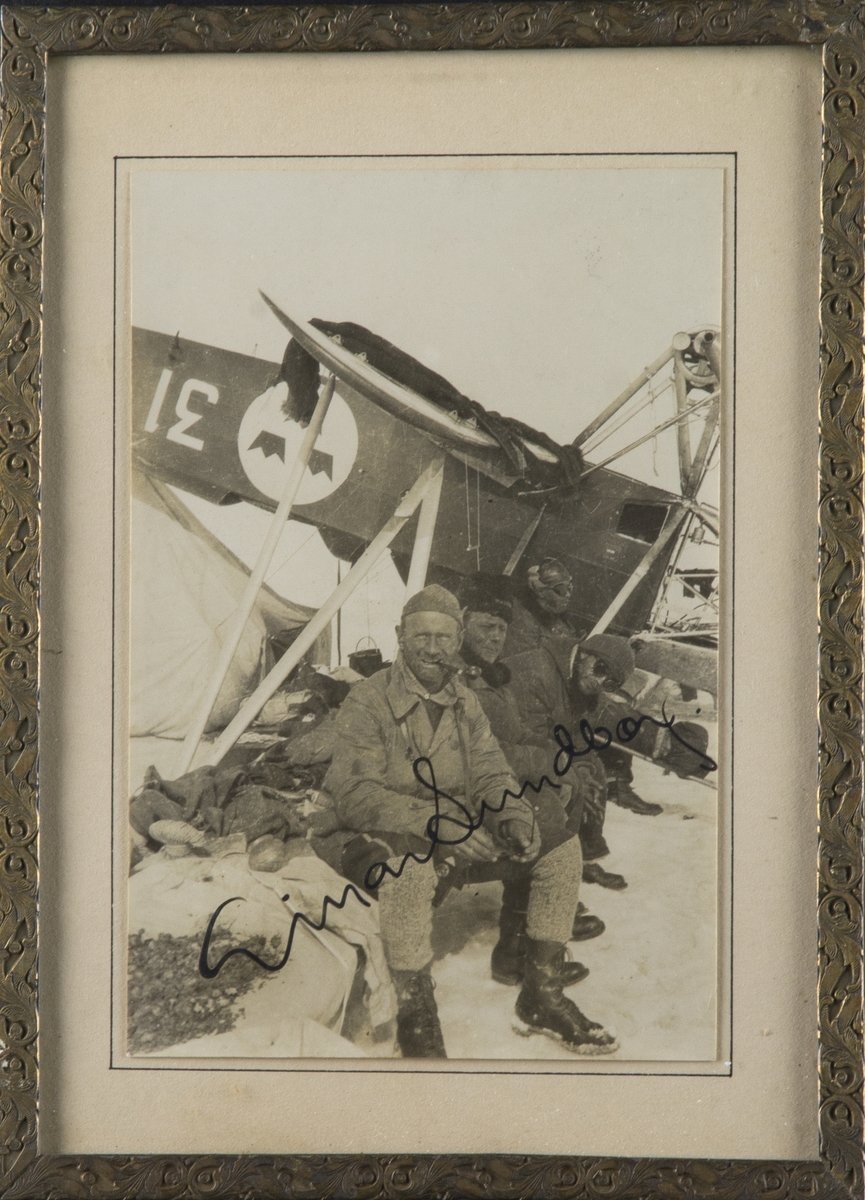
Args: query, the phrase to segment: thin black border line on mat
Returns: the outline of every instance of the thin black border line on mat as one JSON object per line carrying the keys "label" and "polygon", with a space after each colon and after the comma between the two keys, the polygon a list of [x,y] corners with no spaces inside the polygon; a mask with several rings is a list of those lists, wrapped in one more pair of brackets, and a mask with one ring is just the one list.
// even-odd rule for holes
{"label": "thin black border line on mat", "polygon": [[[247,155],[234,154],[182,155],[118,155],[114,157],[113,204],[114,221],[113,240],[114,251],[113,274],[113,294],[114,324],[112,332],[113,346],[113,409],[112,413],[113,451],[112,469],[114,505],[112,521],[112,659],[112,736],[111,755],[112,801],[111,828],[111,875],[112,897],[110,908],[110,994],[109,1071],[156,1071],[217,1073],[296,1074],[302,1073],[344,1075],[425,1075],[448,1076],[453,1075],[490,1076],[586,1076],[612,1078],[630,1078],[634,1077],[724,1079],[731,1078],[734,1073],[733,939],[734,933],[734,839],[735,825],[734,802],[734,749],[735,723],[733,719],[735,688],[735,638],[734,634],[735,618],[735,474],[736,470],[735,447],[736,411],[736,328],[738,231],[737,222],[738,178],[738,152],[729,150],[693,151],[679,151],[571,152],[562,151],[517,153],[499,152],[486,153],[366,154],[311,154]],[[729,591],[733,601],[730,606],[730,654],[729,658],[730,686],[729,719],[729,749],[730,761],[727,773],[729,781],[729,800],[727,804],[729,827],[725,832],[725,839],[729,849],[728,903],[725,907],[729,924],[729,937],[726,968],[729,982],[727,1005],[727,1026],[730,1056],[726,1071],[626,1070],[607,1071],[591,1069],[591,1059],[560,1060],[563,1066],[561,1070],[537,1069],[517,1071],[494,1067],[479,1069],[464,1068],[456,1066],[446,1068],[431,1066],[427,1068],[401,1067],[396,1071],[393,1064],[401,1060],[379,1059],[377,1066],[354,1066],[359,1060],[347,1060],[352,1066],[340,1068],[330,1066],[279,1066],[259,1067],[248,1065],[241,1066],[163,1065],[152,1058],[142,1056],[142,1060],[126,1065],[117,1064],[114,1059],[115,1015],[115,961],[118,951],[114,924],[118,866],[115,853],[116,827],[120,801],[114,790],[117,786],[117,720],[118,708],[117,685],[116,605],[118,592],[117,571],[117,519],[116,515],[118,490],[117,408],[118,402],[117,374],[118,272],[119,267],[118,246],[118,170],[121,163],[144,161],[173,163],[178,162],[225,162],[242,160],[253,162],[348,160],[396,160],[441,159],[446,160],[499,158],[504,159],[522,159],[526,158],[555,159],[590,158],[596,159],[646,158],[727,158],[732,160],[733,185],[731,230],[733,243],[730,287],[732,287],[732,347],[733,377],[728,394],[727,410],[731,434],[730,456],[731,526],[729,533]],[[721,304],[723,321],[725,307],[724,292],[727,253],[722,241],[722,283]],[[716,892],[720,892],[720,861],[721,838],[717,837],[715,861],[718,872]],[[717,966],[720,971],[724,965],[721,960],[720,932],[716,925]],[[721,1011],[719,990],[716,983],[716,1008],[720,1019]],[[722,225],[722,237],[727,233],[727,218],[725,214]],[[719,548],[719,569],[723,569],[725,559]],[[273,1059],[274,1062],[298,1062],[303,1060]],[[716,909],[718,918],[723,914],[720,902]],[[315,1061],[325,1063],[334,1061],[326,1057]],[[724,1065],[725,1059],[706,1060]],[[721,1033],[716,1028],[716,1048]],[[516,1059],[520,1062],[545,1061]],[[242,1060],[246,1065],[253,1061],[247,1058]],[[719,794],[718,817],[721,812]],[[468,1060],[447,1060],[455,1063]],[[131,248],[127,237],[127,252]],[[494,1063],[498,1060],[483,1060]],[[720,832],[720,821],[716,833]],[[628,1060],[622,1060],[623,1067]]]}

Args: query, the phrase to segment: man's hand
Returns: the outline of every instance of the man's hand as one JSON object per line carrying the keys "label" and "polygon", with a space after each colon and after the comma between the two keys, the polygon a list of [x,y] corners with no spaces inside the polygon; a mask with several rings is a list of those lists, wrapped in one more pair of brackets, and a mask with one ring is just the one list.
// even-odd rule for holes
{"label": "man's hand", "polygon": [[486,829],[479,827],[466,840],[452,847],[454,853],[465,861],[473,862],[484,861],[493,861],[501,857],[502,852],[501,847],[497,846],[492,837]]}
{"label": "man's hand", "polygon": [[526,820],[522,818],[507,818],[499,822],[498,831],[498,837],[500,842],[505,849],[507,857],[516,862],[528,862],[536,857],[540,850],[541,836],[536,822]]}

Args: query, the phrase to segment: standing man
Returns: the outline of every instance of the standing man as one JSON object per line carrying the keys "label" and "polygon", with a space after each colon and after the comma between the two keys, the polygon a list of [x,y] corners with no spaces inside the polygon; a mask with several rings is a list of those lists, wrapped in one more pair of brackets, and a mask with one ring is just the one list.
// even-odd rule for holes
{"label": "standing man", "polygon": [[[534,732],[525,727],[511,682],[511,669],[500,660],[513,616],[513,606],[504,577],[477,575],[466,579],[459,595],[464,607],[464,636],[460,656],[465,665],[462,678],[479,700],[492,730],[520,784],[528,780],[537,781],[544,775],[552,779],[555,748],[551,743],[553,725],[547,732],[546,744],[540,746]],[[515,869],[503,876],[504,886],[500,922],[501,938],[493,954],[493,977],[502,982],[511,982],[506,978],[508,957],[515,952],[525,928],[529,882],[527,872]],[[558,791],[545,787],[534,800],[548,841],[573,839],[580,829],[583,796],[574,794],[568,781],[560,781]],[[571,941],[590,940],[604,932],[604,923],[580,902],[573,922]]]}
{"label": "standing man", "polygon": [[[557,642],[573,644],[577,639],[577,631],[568,610],[573,592],[573,578],[561,560],[548,557],[539,564],[529,567],[522,592],[513,602],[514,609],[503,652],[505,659]],[[607,778],[607,800],[640,815],[659,815],[663,810],[661,805],[644,800],[633,788],[633,775],[630,755],[612,746],[602,757]]]}
{"label": "standing man", "polygon": [[362,872],[365,886],[378,897],[381,935],[398,996],[397,1037],[404,1057],[446,1057],[430,973],[432,908],[437,882],[435,848],[464,862],[501,861],[530,866],[531,886],[527,913],[523,978],[515,1009],[523,1031],[552,1034],[577,1053],[608,1053],[617,1048],[612,1036],[585,1016],[562,992],[562,968],[580,885],[579,846],[570,838],[544,854],[536,812],[527,800],[515,798],[520,790],[475,695],[456,680],[453,665],[462,643],[462,610],[453,594],[433,584],[407,600],[398,629],[399,654],[393,666],[355,685],[343,704],[337,722],[336,750],[323,786],[344,826],[377,843],[375,860]]}

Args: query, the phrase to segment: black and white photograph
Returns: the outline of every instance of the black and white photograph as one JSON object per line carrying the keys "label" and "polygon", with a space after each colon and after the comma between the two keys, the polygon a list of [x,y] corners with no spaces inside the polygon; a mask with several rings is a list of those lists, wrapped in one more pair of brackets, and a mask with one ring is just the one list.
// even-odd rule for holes
{"label": "black and white photograph", "polygon": [[125,159],[117,164],[117,426],[118,546],[115,654],[117,880],[115,1052],[125,1066],[251,1065],[274,1071],[304,1058],[453,1070],[462,1062],[498,1069],[722,1074],[729,1070],[729,755],[733,699],[725,675],[728,622],[719,576],[729,550],[724,487],[732,425],[732,155],[582,155]]}

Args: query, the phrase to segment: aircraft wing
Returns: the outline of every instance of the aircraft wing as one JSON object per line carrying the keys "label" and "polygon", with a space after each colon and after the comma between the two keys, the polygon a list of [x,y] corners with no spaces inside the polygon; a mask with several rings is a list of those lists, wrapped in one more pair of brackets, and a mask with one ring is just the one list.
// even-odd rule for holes
{"label": "aircraft wing", "polygon": [[[551,501],[543,494],[521,493],[510,476],[489,463],[502,452],[474,436],[479,430],[450,430],[413,398],[412,417],[376,396],[362,364],[343,363],[335,347],[331,365],[339,369],[335,395],[299,491],[292,518],[318,526],[329,547],[344,560],[352,559],[382,527],[400,498],[444,447],[447,452],[444,484],[431,557],[430,577],[442,580],[480,571],[501,575],[520,552],[530,553],[533,561],[553,555],[567,564],[575,580],[572,616],[579,631],[590,629],[645,557],[679,498],[606,468],[592,470],[574,493],[563,490]],[[152,476],[221,505],[245,500],[266,509],[275,510],[305,430],[284,414],[285,384],[275,387],[281,364],[136,327],[132,340],[133,456],[137,467]],[[670,555],[660,555],[610,625],[612,631],[628,634],[643,629]],[[415,523],[411,522],[391,546],[395,562],[401,569],[410,555]]]}

